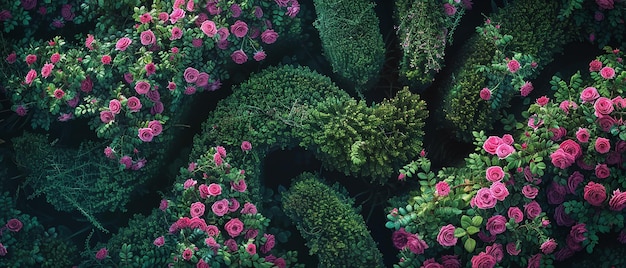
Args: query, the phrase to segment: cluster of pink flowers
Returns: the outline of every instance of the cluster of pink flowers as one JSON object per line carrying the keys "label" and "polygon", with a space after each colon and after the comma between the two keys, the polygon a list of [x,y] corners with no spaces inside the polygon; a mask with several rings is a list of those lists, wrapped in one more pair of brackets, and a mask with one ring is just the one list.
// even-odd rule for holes
{"label": "cluster of pink flowers", "polygon": [[491,136],[487,138],[483,145],[483,149],[488,153],[492,155],[497,155],[499,159],[504,159],[506,158],[515,152],[515,148],[511,145],[515,142],[513,138],[510,134],[505,134],[502,138],[495,136]]}
{"label": "cluster of pink flowers", "polygon": [[425,250],[429,247],[424,240],[419,237],[418,234],[414,234],[407,232],[404,228],[400,228],[400,229],[394,232],[392,236],[392,240],[394,245],[397,249],[409,249],[412,253],[417,254],[423,254]]}

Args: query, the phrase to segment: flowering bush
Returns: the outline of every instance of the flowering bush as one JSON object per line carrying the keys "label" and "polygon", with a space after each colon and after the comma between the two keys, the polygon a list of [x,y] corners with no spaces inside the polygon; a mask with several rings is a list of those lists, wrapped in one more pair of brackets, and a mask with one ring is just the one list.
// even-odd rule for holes
{"label": "flowering bush", "polygon": [[[607,55],[600,56],[590,64],[589,79],[584,80],[580,73],[573,75],[569,84],[555,76],[551,83],[555,92],[554,101],[543,100],[533,104],[523,114],[528,122],[518,123],[510,127],[518,130],[512,134],[486,137],[482,132],[475,134],[477,150],[466,159],[466,166],[459,168],[444,168],[436,174],[430,170],[430,160],[422,157],[401,169],[402,175],[420,177],[420,189],[412,193],[407,204],[397,203],[388,215],[387,227],[394,230],[394,244],[401,250],[399,267],[444,261],[447,248],[453,246],[455,258],[474,267],[510,266],[515,263],[530,267],[551,267],[552,263],[563,261],[584,250],[590,254],[600,242],[600,234],[621,233],[624,227],[623,211],[626,201],[622,192],[626,185],[623,172],[623,154],[626,150],[626,127],[622,125],[621,109],[625,108],[621,95],[626,78],[626,72],[620,60],[623,53],[607,48]],[[418,241],[422,246],[416,247],[409,241]],[[602,73],[602,68],[612,68],[610,72]]]}
{"label": "flowering bush", "polygon": [[624,11],[625,1],[603,0],[576,0],[572,1],[563,1],[559,16],[561,20],[571,19],[575,24],[580,39],[588,41],[597,44],[600,49],[608,45],[621,46],[620,49],[626,49],[623,45],[626,28],[624,21],[626,17],[626,11]]}
{"label": "flowering bush", "polygon": [[451,44],[454,31],[466,9],[471,9],[471,1],[446,1],[395,1],[395,20],[397,24],[396,33],[401,41],[403,55],[400,67],[400,73],[403,79],[414,87],[423,88],[429,85],[434,80],[434,75],[442,69],[446,45]]}

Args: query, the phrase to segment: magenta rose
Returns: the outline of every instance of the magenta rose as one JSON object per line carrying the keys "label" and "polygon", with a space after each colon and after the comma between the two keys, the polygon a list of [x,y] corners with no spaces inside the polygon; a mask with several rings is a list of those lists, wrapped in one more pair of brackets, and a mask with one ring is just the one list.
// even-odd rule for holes
{"label": "magenta rose", "polygon": [[247,152],[245,151],[250,151],[252,148],[252,146],[250,142],[248,141],[243,141],[240,146],[242,151]]}
{"label": "magenta rose", "polygon": [[575,194],[576,189],[579,184],[584,180],[584,177],[580,172],[576,171],[572,173],[568,178],[567,184],[568,192],[572,194]]}
{"label": "magenta rose", "polygon": [[202,23],[200,27],[203,33],[209,37],[214,37],[217,33],[216,23],[210,20],[207,20],[203,22]]}
{"label": "magenta rose", "polygon": [[150,30],[145,30],[147,31],[143,31],[140,35],[141,42],[143,46],[151,45],[156,43],[156,37],[152,31]]}
{"label": "magenta rose", "polygon": [[190,209],[190,214],[192,218],[199,217],[203,216],[205,211],[205,205],[201,202],[195,202],[191,204]]}
{"label": "magenta rose", "polygon": [[50,63],[47,63],[42,67],[41,72],[42,77],[47,78],[51,74],[52,70],[54,67],[54,65]]}
{"label": "magenta rose", "polygon": [[503,259],[504,255],[502,247],[502,244],[497,243],[493,243],[495,244],[486,247],[485,250],[486,253],[492,256],[496,259],[496,262],[500,262]]}
{"label": "magenta rose", "polygon": [[154,136],[153,130],[150,128],[139,128],[138,133],[138,137],[144,142],[151,142]]}
{"label": "magenta rose", "polygon": [[589,71],[591,72],[595,72],[600,71],[603,66],[602,62],[596,59],[595,59],[589,63]]}
{"label": "magenta rose", "polygon": [[162,102],[158,101],[155,101],[151,109],[151,113],[152,115],[161,114],[164,110],[164,106]]}
{"label": "magenta rose", "polygon": [[111,99],[109,103],[109,110],[114,114],[119,114],[121,110],[121,105],[120,101],[116,99]]}
{"label": "magenta rose", "polygon": [[590,103],[600,97],[600,96],[596,88],[594,87],[586,87],[581,93],[580,98],[584,104],[584,102],[588,102]]}
{"label": "magenta rose", "polygon": [[596,120],[596,121],[598,125],[599,125],[601,130],[605,132],[609,132],[610,130],[617,122],[614,118],[608,115],[603,115]]}
{"label": "magenta rose", "polygon": [[160,236],[156,238],[153,242],[154,245],[158,247],[160,247],[164,245],[165,241],[164,236]]}
{"label": "magenta rose", "polygon": [[243,214],[255,214],[258,212],[256,207],[254,204],[247,202],[246,202],[240,212]]}
{"label": "magenta rose", "polygon": [[575,161],[575,157],[572,155],[566,152],[561,148],[559,148],[554,152],[550,155],[551,161],[553,165],[559,168],[564,169],[572,165]]}
{"label": "magenta rose", "polygon": [[622,211],[625,207],[626,209],[626,192],[622,192],[618,189],[613,191],[613,195],[609,201],[609,206],[611,210],[616,211]]}
{"label": "magenta rose", "polygon": [[278,37],[278,33],[271,29],[268,29],[261,33],[261,41],[266,44],[270,44],[274,43],[277,39]]}
{"label": "magenta rose", "polygon": [[412,234],[408,236],[407,246],[409,250],[415,254],[423,254],[429,247],[424,240],[420,239],[417,235],[418,234]]}
{"label": "magenta rose", "polygon": [[217,29],[217,33],[219,36],[219,41],[227,41],[225,40],[229,37],[230,33],[228,29],[229,28],[224,27]]}
{"label": "magenta rose", "polygon": [[505,217],[501,215],[496,215],[489,218],[486,224],[486,229],[493,235],[501,234],[502,233],[506,231],[506,223],[507,221]]}
{"label": "magenta rose", "polygon": [[116,44],[116,50],[123,51],[125,51],[127,48],[132,42],[133,41],[129,38],[127,37],[123,37],[119,39]]}
{"label": "magenta rose", "polygon": [[595,101],[594,106],[595,112],[599,114],[606,115],[610,114],[614,109],[613,102],[612,100],[605,97],[600,97]]}
{"label": "magenta rose", "polygon": [[214,237],[218,235],[219,235],[220,232],[218,227],[214,225],[207,225],[206,229],[205,227],[205,232],[206,232],[208,236]]}
{"label": "magenta rose", "polygon": [[205,73],[206,72],[202,72],[200,73],[199,73],[195,83],[197,87],[204,87],[208,85],[208,81],[210,77],[209,74]]}
{"label": "magenta rose", "polygon": [[486,169],[486,179],[492,182],[500,181],[504,178],[505,174],[501,166],[492,166]]}
{"label": "magenta rose", "polygon": [[549,239],[548,239],[541,244],[540,249],[544,254],[549,254],[553,253],[557,246],[557,244],[555,240],[551,238]]}
{"label": "magenta rose", "polygon": [[613,79],[615,76],[615,70],[611,67],[605,66],[607,67],[603,67],[600,71],[601,76],[605,79]]}
{"label": "magenta rose", "polygon": [[142,105],[139,99],[138,98],[133,96],[133,97],[128,98],[126,104],[129,109],[134,112],[138,111],[141,109]]}
{"label": "magenta rose", "polygon": [[587,129],[585,128],[579,128],[575,135],[576,135],[577,140],[582,143],[586,143],[589,141],[590,135]]}
{"label": "magenta rose", "polygon": [[101,248],[100,251],[99,249],[95,255],[95,258],[98,260],[104,260],[108,255],[108,250],[105,248]]}
{"label": "magenta rose", "polygon": [[230,32],[234,34],[236,37],[240,38],[244,37],[247,33],[248,31],[248,27],[246,23],[242,21],[238,20],[230,27]]}
{"label": "magenta rose", "polygon": [[456,255],[442,255],[440,259],[442,265],[446,268],[461,268],[461,264],[458,256]]}
{"label": "magenta rose", "polygon": [[141,95],[148,93],[151,87],[149,83],[145,81],[140,81],[138,82],[137,82],[134,88],[137,93]]}
{"label": "magenta rose", "polygon": [[192,67],[187,67],[189,68],[186,68],[183,74],[184,78],[187,83],[192,83],[196,82],[198,78],[199,72],[198,70]]}
{"label": "magenta rose", "polygon": [[580,145],[574,141],[570,139],[567,139],[560,144],[559,147],[560,148],[567,153],[568,153],[574,157],[575,159],[581,156],[582,156],[582,151]]}
{"label": "magenta rose", "polygon": [[556,220],[557,225],[562,226],[572,226],[576,222],[565,212],[565,208],[563,204],[559,204],[555,209],[554,215],[554,219]]}
{"label": "magenta rose", "polygon": [[450,191],[450,187],[447,182],[443,181],[439,181],[435,186],[436,192],[438,196],[446,196],[448,195]]}
{"label": "magenta rose", "polygon": [[536,100],[536,102],[538,105],[543,107],[544,106],[548,103],[550,99],[544,95],[545,96],[542,96]]}
{"label": "magenta rose", "polygon": [[547,195],[547,199],[549,204],[560,204],[564,202],[564,198],[567,192],[567,190],[565,186],[553,181],[549,187],[548,188]]}
{"label": "magenta rose", "polygon": [[604,179],[609,177],[610,175],[610,170],[606,164],[597,164],[595,168],[595,176],[599,179]]}
{"label": "magenta rose", "polygon": [[504,159],[511,155],[511,154],[515,152],[515,151],[514,147],[505,143],[501,144],[496,148],[496,155],[497,155],[499,159]]}
{"label": "magenta rose", "polygon": [[230,198],[229,201],[229,212],[234,212],[238,210],[240,206],[240,203],[234,198]]}
{"label": "magenta rose", "polygon": [[517,60],[513,59],[507,63],[507,67],[510,72],[513,73],[517,72],[520,68],[521,67],[519,62]]}
{"label": "magenta rose", "polygon": [[37,76],[37,72],[33,69],[31,69],[27,74],[25,78],[25,83],[29,85],[35,80]]}
{"label": "magenta rose", "polygon": [[30,54],[25,57],[26,64],[30,66],[32,64],[36,62],[37,58],[37,56],[33,54]]}
{"label": "magenta rose", "polygon": [[169,39],[172,40],[177,40],[181,38],[183,34],[183,30],[178,27],[173,27],[171,30],[171,35]]}
{"label": "magenta rose", "polygon": [[601,184],[590,181],[584,188],[584,192],[583,196],[585,200],[594,206],[601,206],[604,201],[605,201],[607,197],[606,195],[606,191],[605,187]]}
{"label": "magenta rose", "polygon": [[14,232],[18,232],[22,229],[23,225],[21,221],[19,219],[13,218],[7,222],[6,226],[8,230]]}
{"label": "magenta rose", "polygon": [[435,260],[434,258],[429,258],[431,259],[427,259],[423,262],[421,267],[419,268],[444,268],[444,266],[436,261]]}
{"label": "magenta rose", "polygon": [[238,218],[234,218],[230,220],[225,224],[224,228],[228,233],[231,237],[236,237],[240,235],[243,230],[244,225],[243,224]]}
{"label": "magenta rose", "polygon": [[185,11],[179,8],[174,8],[172,12],[172,13],[169,14],[169,17],[170,23],[175,24],[177,21],[185,16]]}
{"label": "magenta rose", "polygon": [[540,206],[536,201],[533,201],[525,205],[524,206],[524,210],[526,215],[529,219],[533,219],[540,215],[542,211],[541,207]]}
{"label": "magenta rose", "polygon": [[522,189],[522,193],[525,197],[529,199],[534,199],[537,195],[539,190],[531,185],[525,185]]}
{"label": "magenta rose", "polygon": [[486,101],[490,100],[491,96],[491,90],[489,90],[489,88],[484,87],[486,88],[481,89],[479,93],[479,95],[481,99]]}
{"label": "magenta rose", "polygon": [[261,252],[264,253],[268,253],[275,245],[275,236],[271,234],[264,234],[264,236],[265,242],[261,248]]}
{"label": "magenta rose", "polygon": [[519,222],[523,221],[524,215],[522,211],[517,207],[509,207],[507,215],[509,216],[507,217],[514,219],[514,221],[517,223],[521,223]]}
{"label": "magenta rose", "polygon": [[471,260],[472,266],[472,267],[481,268],[491,268],[495,267],[496,263],[497,263],[495,257],[485,252],[481,252],[477,255],[473,256]]}
{"label": "magenta rose", "polygon": [[503,143],[502,139],[500,137],[494,136],[489,136],[485,141],[483,144],[483,149],[488,153],[494,155],[496,154],[496,151],[499,145]]}
{"label": "magenta rose", "polygon": [[229,184],[231,184],[231,188],[235,190],[236,191],[241,192],[245,192],[247,188],[247,184],[246,184],[245,180],[241,179],[243,180],[234,181]]}
{"label": "magenta rose", "polygon": [[114,120],[115,116],[111,111],[101,111],[100,114],[100,120],[105,124],[110,122]]}
{"label": "magenta rose", "polygon": [[201,198],[205,199],[209,196],[209,192],[208,187],[206,184],[202,184],[198,187],[199,193]]}
{"label": "magenta rose", "polygon": [[228,209],[229,203],[227,199],[223,199],[213,203],[212,208],[213,213],[220,217],[224,215],[229,211]]}
{"label": "magenta rose", "polygon": [[598,137],[595,142],[594,147],[597,152],[601,154],[603,154],[609,152],[611,148],[610,141],[611,140],[602,137]]}
{"label": "magenta rose", "polygon": [[443,5],[444,11],[444,12],[447,16],[451,16],[455,14],[457,11],[456,7],[450,4],[450,3],[446,3]]}
{"label": "magenta rose", "polygon": [[221,194],[222,189],[220,185],[215,183],[211,183],[208,187],[208,194],[212,196],[217,196]]}
{"label": "magenta rose", "polygon": [[585,223],[579,223],[571,227],[570,231],[570,235],[573,240],[573,241],[578,243],[582,242],[587,239],[586,238],[585,234],[587,231]]}
{"label": "magenta rose", "polygon": [[231,58],[234,62],[238,64],[242,64],[246,62],[248,59],[248,57],[242,49],[234,51],[231,55]]}
{"label": "magenta rose", "polygon": [[516,243],[514,242],[509,242],[506,246],[507,253],[512,256],[517,256],[521,251],[521,249],[518,249]]}
{"label": "magenta rose", "polygon": [[160,95],[159,91],[155,89],[156,90],[150,90],[146,93],[146,97],[150,100],[154,102],[159,101],[160,99]]}
{"label": "magenta rose", "polygon": [[266,57],[266,53],[262,50],[258,51],[256,51],[253,56],[253,58],[257,61],[261,61],[265,59]]}
{"label": "magenta rose", "polygon": [[152,131],[154,136],[157,136],[162,133],[162,125],[160,121],[156,120],[153,120],[148,123],[148,129],[149,127]]}
{"label": "magenta rose", "polygon": [[487,209],[495,207],[497,200],[493,195],[490,189],[488,188],[482,188],[477,191],[476,195],[473,199],[476,206],[481,209]]}
{"label": "magenta rose", "polygon": [[507,196],[509,195],[509,192],[505,184],[499,181],[495,182],[494,181],[490,187],[492,194],[496,199],[500,201],[504,201]]}
{"label": "magenta rose", "polygon": [[440,245],[445,246],[453,246],[457,243],[457,239],[454,235],[454,233],[455,227],[451,224],[447,224],[449,225],[442,226],[437,237],[437,240]]}

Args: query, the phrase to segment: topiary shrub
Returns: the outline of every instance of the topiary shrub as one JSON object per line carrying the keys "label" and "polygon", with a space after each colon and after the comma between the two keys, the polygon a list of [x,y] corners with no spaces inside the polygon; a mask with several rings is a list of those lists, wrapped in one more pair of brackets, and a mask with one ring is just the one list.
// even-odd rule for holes
{"label": "topiary shrub", "polygon": [[379,28],[379,21],[373,9],[374,3],[368,0],[349,1],[333,0],[314,0],[317,19],[314,24],[319,33],[325,57],[331,64],[334,72],[338,74],[342,85],[346,85],[360,94],[364,93],[376,82],[385,57],[385,48]]}
{"label": "topiary shrub", "polygon": [[335,98],[330,98],[319,105],[316,110],[312,112],[312,118],[306,126],[301,145],[313,149],[326,168],[339,170],[347,175],[369,178],[373,182],[383,184],[408,160],[412,159],[418,155],[422,147],[423,127],[428,113],[425,107],[425,102],[419,99],[419,95],[410,93],[407,88],[398,92],[397,96],[369,107],[362,101],[358,102],[354,100],[346,101]]}
{"label": "topiary shrub", "polygon": [[283,194],[283,207],[286,213],[295,223],[302,236],[306,239],[310,254],[317,255],[319,260],[318,267],[383,267],[381,254],[369,233],[361,215],[353,207],[354,201],[337,185],[331,187],[311,173],[302,173],[292,184],[289,190]]}

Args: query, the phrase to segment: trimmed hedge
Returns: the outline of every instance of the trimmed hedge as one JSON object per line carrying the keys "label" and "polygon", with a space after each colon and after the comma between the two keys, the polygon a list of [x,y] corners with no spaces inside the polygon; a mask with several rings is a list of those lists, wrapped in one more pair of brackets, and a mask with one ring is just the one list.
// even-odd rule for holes
{"label": "trimmed hedge", "polygon": [[304,173],[297,177],[288,191],[283,194],[283,207],[286,213],[295,223],[302,236],[306,239],[310,254],[317,255],[319,260],[318,267],[383,267],[382,256],[368,230],[361,215],[353,207],[354,201],[345,193],[340,192],[336,187],[331,187],[311,173]]}

